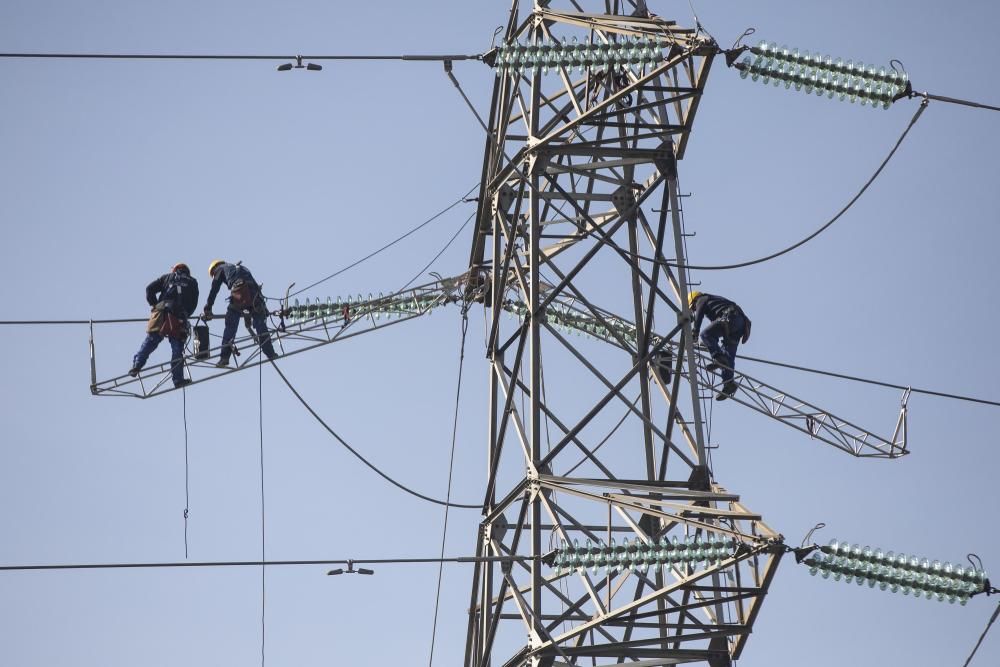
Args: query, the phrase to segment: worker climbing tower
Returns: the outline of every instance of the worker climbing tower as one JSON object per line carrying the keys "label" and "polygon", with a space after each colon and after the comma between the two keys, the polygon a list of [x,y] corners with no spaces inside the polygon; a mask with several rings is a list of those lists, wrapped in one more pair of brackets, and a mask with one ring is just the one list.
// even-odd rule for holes
{"label": "worker climbing tower", "polygon": [[[536,1],[530,7],[514,0],[502,41],[486,56],[496,73],[470,267],[480,279],[488,314],[489,405],[488,476],[471,598],[465,664],[470,667],[497,665],[608,664],[638,660],[645,666],[693,663],[726,666],[741,653],[780,558],[779,537],[714,479],[707,456],[701,399],[712,382],[693,347],[677,164],[684,154],[717,45],[704,34],[651,14],[643,1]],[[561,369],[546,376],[544,361]],[[588,396],[586,405],[565,398]]]}

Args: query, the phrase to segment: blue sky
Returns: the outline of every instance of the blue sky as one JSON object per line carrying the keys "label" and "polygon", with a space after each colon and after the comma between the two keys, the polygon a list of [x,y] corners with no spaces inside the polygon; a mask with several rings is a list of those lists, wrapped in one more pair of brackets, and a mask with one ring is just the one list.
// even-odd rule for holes
{"label": "blue sky", "polygon": [[[243,260],[271,293],[312,282],[381,246],[461,197],[479,178],[483,131],[437,63],[326,63],[323,72],[275,72],[273,62],[0,60],[0,183],[0,295],[7,319],[142,317],[144,285],[178,261],[188,262],[206,290],[211,259]],[[997,329],[995,255],[1000,242],[999,114],[933,102],[874,187],[833,228],[788,256],[752,268],[696,275],[703,289],[739,300],[755,323],[747,354],[946,392],[1000,399],[1000,364],[990,334]],[[80,327],[4,327],[0,465],[0,564],[176,561],[184,559],[184,431],[179,393],[145,401],[90,397],[87,330]],[[403,495],[363,468],[320,429],[268,368],[200,385],[188,392],[190,498],[189,543],[192,560],[256,560],[261,548],[258,390],[262,395],[267,557],[271,559],[424,557],[440,549],[442,512]],[[914,395],[910,402],[910,456],[898,461],[858,461],[730,404],[715,409],[712,430],[716,478],[795,544],[820,520],[829,526],[818,534],[958,562],[971,550],[996,571],[1000,550],[994,524],[997,408]],[[878,112],[744,81],[717,62],[680,169],[692,263],[729,263],[768,254],[809,234],[846,203],[880,163],[917,108],[914,100]],[[0,5],[0,51],[391,54],[483,52],[510,9],[506,2],[347,3],[6,1]],[[249,569],[0,573],[0,663],[14,665],[237,665],[260,661],[260,571]],[[445,494],[460,333],[458,312],[445,309],[425,319],[288,359],[282,368],[340,434],[392,474],[431,496]],[[903,61],[917,90],[999,104],[995,32],[1000,9],[984,1],[794,3],[696,2],[701,23],[726,47],[751,25],[754,37],[867,62]],[[962,664],[993,610],[995,601],[980,597],[964,608],[816,581],[789,559],[783,563],[740,664],[754,667],[807,658],[812,665]],[[436,566],[381,566],[374,577],[324,577],[325,568],[271,568],[267,574],[266,656],[268,665],[425,663],[429,649]],[[422,268],[473,211],[464,203],[399,246],[309,293],[321,297],[394,290]],[[461,502],[478,502],[485,472],[485,369],[481,310],[472,312],[452,496]],[[899,392],[747,364],[746,371],[879,433],[892,432]],[[470,569],[446,566],[434,662],[454,665],[463,655]],[[124,373],[143,334],[139,324],[98,327],[96,345],[101,376]],[[481,114],[486,112],[494,73],[472,61],[455,65],[455,74]],[[451,513],[446,552],[466,556],[474,551],[477,512]],[[446,275],[464,271],[469,239],[463,235],[432,268]],[[651,2],[657,14],[692,24],[687,2]],[[1000,637],[989,635],[972,665],[1000,663]]]}

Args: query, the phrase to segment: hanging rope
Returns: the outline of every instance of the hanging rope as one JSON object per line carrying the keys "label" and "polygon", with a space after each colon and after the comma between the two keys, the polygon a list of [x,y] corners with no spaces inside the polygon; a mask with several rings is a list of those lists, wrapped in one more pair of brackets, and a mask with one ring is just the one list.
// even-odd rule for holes
{"label": "hanging rope", "polygon": [[266,614],[266,559],[265,504],[263,416],[262,379],[263,364],[259,364],[259,384],[258,389],[259,411],[259,436],[260,448],[259,452],[260,470],[260,510],[261,532],[261,656],[261,666],[264,667],[265,662]]}
{"label": "hanging rope", "polygon": [[184,421],[184,454],[185,476],[185,506],[183,511],[184,527],[184,549],[185,559],[188,559],[188,530],[189,508],[189,466],[188,429],[186,405],[186,388],[182,386],[183,423]]}
{"label": "hanging rope", "polygon": [[[468,311],[469,303],[464,303],[462,310],[461,340],[459,365],[454,414],[448,478],[444,512],[444,518],[440,554],[440,558],[444,559],[448,524],[455,452],[457,439],[457,430],[462,383],[465,347],[468,324]],[[439,565],[432,630],[429,660],[429,667],[432,667],[436,637],[436,633],[440,602],[441,587],[443,578],[443,560]]]}

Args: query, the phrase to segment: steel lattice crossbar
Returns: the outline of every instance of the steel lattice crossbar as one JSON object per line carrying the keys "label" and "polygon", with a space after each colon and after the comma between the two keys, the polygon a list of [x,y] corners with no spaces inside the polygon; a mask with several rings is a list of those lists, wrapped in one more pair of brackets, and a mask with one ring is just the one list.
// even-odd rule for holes
{"label": "steel lattice crossbar", "polygon": [[[463,277],[441,280],[391,295],[332,303],[289,307],[283,312],[292,319],[283,328],[270,333],[280,356],[289,356],[423,316],[439,306],[458,301],[464,296],[455,290]],[[91,393],[100,396],[119,396],[145,398],[173,391],[169,362],[147,366],[136,378],[126,374],[97,382],[94,338],[91,330]],[[252,334],[235,339],[235,344],[242,354],[234,358],[236,365],[231,368],[219,368],[214,365],[222,347],[212,347],[205,355],[194,354],[189,348],[184,360],[187,375],[195,384],[252,367],[265,362]]]}

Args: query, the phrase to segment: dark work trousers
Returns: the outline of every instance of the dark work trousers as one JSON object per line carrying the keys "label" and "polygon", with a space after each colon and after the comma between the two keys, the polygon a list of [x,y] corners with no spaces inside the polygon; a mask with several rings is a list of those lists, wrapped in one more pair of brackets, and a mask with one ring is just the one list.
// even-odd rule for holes
{"label": "dark work trousers", "polygon": [[[230,307],[226,312],[224,329],[222,341],[221,360],[228,360],[232,352],[231,344],[235,338],[238,326],[243,316],[243,310]],[[262,308],[255,308],[251,312],[253,326],[257,334],[263,352],[269,358],[275,355],[274,349],[270,339],[267,323],[267,312]]]}
{"label": "dark work trousers", "polygon": [[[158,333],[148,333],[133,360],[133,368],[143,368],[150,355],[165,337]],[[169,341],[171,346],[172,378],[175,385],[184,379],[183,367],[184,342],[169,336]]]}
{"label": "dark work trousers", "polygon": [[721,369],[721,375],[724,382],[730,382],[734,377],[733,369],[738,346],[745,332],[745,318],[740,313],[731,313],[728,324],[722,319],[711,322],[700,334],[700,339],[709,351],[713,358],[721,357],[725,367]]}

